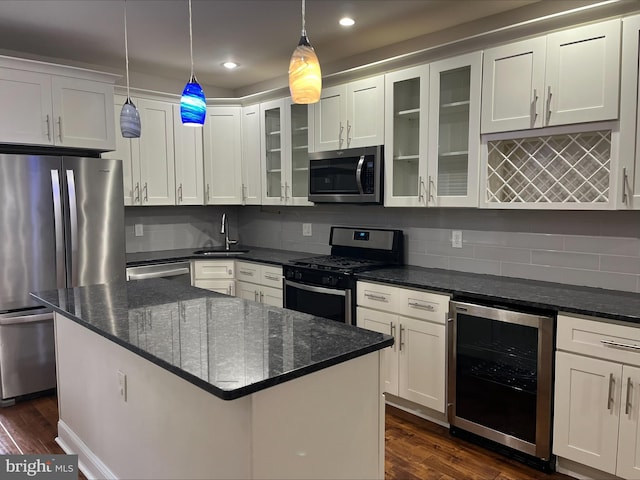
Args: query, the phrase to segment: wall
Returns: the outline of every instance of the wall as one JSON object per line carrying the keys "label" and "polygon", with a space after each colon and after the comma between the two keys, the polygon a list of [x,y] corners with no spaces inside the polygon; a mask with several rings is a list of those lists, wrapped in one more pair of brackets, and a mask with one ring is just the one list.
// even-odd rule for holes
{"label": "wall", "polygon": [[[240,240],[242,244],[322,254],[329,252],[328,242],[330,225],[349,225],[398,228],[403,229],[406,237],[406,263],[414,265],[590,286],[636,292],[640,292],[640,212],[616,211],[513,211],[474,209],[446,209],[386,208],[379,206],[334,205],[317,205],[313,207],[272,208],[268,207],[243,207],[238,209]],[[454,229],[463,231],[463,248],[451,248],[451,233]],[[312,237],[302,237],[302,222],[312,223]]]}
{"label": "wall", "polygon": [[[197,206],[181,207],[125,207],[125,223],[126,249],[127,253],[188,248],[198,248],[224,245],[224,236],[220,234],[221,220],[222,213],[227,213],[229,221],[231,239],[237,239],[237,206]],[[134,230],[134,224],[143,224],[143,236],[135,237]]]}

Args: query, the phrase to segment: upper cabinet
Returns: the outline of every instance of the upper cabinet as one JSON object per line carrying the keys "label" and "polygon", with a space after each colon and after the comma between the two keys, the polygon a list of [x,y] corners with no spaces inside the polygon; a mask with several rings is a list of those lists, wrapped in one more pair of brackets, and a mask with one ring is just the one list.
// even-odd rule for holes
{"label": "upper cabinet", "polygon": [[78,69],[16,59],[0,56],[0,100],[3,106],[0,112],[0,143],[17,144],[31,144],[106,151],[115,149],[113,83],[117,76]]}
{"label": "upper cabinet", "polygon": [[242,159],[241,106],[209,106],[207,110],[207,116],[204,128],[204,161],[205,183],[205,204],[241,204],[243,196],[242,189]]}
{"label": "upper cabinet", "polygon": [[482,53],[476,52],[432,63],[430,67],[430,92],[429,129],[426,196],[428,206],[447,207],[478,207],[478,179],[480,156],[480,105]]}
{"label": "upper cabinet", "polygon": [[425,188],[427,157],[429,82],[429,66],[425,65],[387,74],[386,78],[385,107],[385,175],[384,202],[385,206],[426,206]]}
{"label": "upper cabinet", "polygon": [[640,209],[640,110],[638,102],[640,91],[640,14],[623,19],[622,69],[621,74],[621,95],[620,126],[620,168],[618,174],[620,189],[617,196],[620,208],[627,208]]}
{"label": "upper cabinet", "polygon": [[386,78],[385,190],[385,206],[478,206],[480,91],[482,52],[469,54],[435,62],[430,65],[416,67],[388,74]]}
{"label": "upper cabinet", "polygon": [[203,205],[204,201],[203,144],[203,128],[184,126],[181,119],[180,105],[173,104],[173,126],[175,161],[176,205]]}
{"label": "upper cabinet", "polygon": [[263,176],[262,195],[262,204],[273,205],[313,205],[308,200],[308,141],[309,137],[308,126],[308,105],[293,104],[290,98],[286,98],[263,103],[260,107],[261,117],[261,134],[262,138],[261,171]]}
{"label": "upper cabinet", "polygon": [[320,101],[313,105],[313,123],[314,133],[308,138],[313,138],[313,146],[309,150],[314,152],[368,146],[381,145],[384,141],[384,76],[382,75],[322,89]]}
{"label": "upper cabinet", "polygon": [[481,132],[487,133],[529,129],[542,127],[616,119],[618,115],[621,21],[617,19],[575,28],[485,50],[482,87],[482,113]]}
{"label": "upper cabinet", "polygon": [[242,205],[261,205],[262,199],[261,150],[260,115],[260,104],[242,107]]}

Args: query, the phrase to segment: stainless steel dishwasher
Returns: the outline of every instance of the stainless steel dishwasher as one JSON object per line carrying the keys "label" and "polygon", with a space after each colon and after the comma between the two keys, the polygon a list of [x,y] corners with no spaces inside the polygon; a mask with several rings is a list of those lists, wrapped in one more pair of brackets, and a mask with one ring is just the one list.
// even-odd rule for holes
{"label": "stainless steel dishwasher", "polygon": [[191,284],[190,266],[190,262],[186,261],[180,261],[178,262],[151,264],[129,267],[126,270],[126,277],[127,281],[134,280],[139,280],[155,278],[164,278],[169,280],[187,284]]}

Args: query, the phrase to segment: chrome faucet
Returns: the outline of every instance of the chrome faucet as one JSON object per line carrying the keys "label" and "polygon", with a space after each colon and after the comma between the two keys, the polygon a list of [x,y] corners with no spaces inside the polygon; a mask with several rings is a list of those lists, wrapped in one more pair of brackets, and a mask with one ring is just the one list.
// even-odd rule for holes
{"label": "chrome faucet", "polygon": [[237,244],[239,242],[236,240],[230,240],[229,237],[229,228],[228,221],[226,213],[223,213],[222,216],[220,233],[225,235],[225,250],[230,250],[230,246],[233,245]]}

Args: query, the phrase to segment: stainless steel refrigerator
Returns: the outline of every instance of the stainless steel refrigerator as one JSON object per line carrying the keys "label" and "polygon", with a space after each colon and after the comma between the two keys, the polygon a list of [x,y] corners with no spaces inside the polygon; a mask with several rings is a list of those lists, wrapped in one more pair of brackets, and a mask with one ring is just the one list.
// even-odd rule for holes
{"label": "stainless steel refrigerator", "polygon": [[10,403],[15,397],[54,388],[56,383],[52,313],[39,305],[29,296],[29,292],[125,280],[125,250],[122,161],[62,156],[0,155],[0,402]]}

